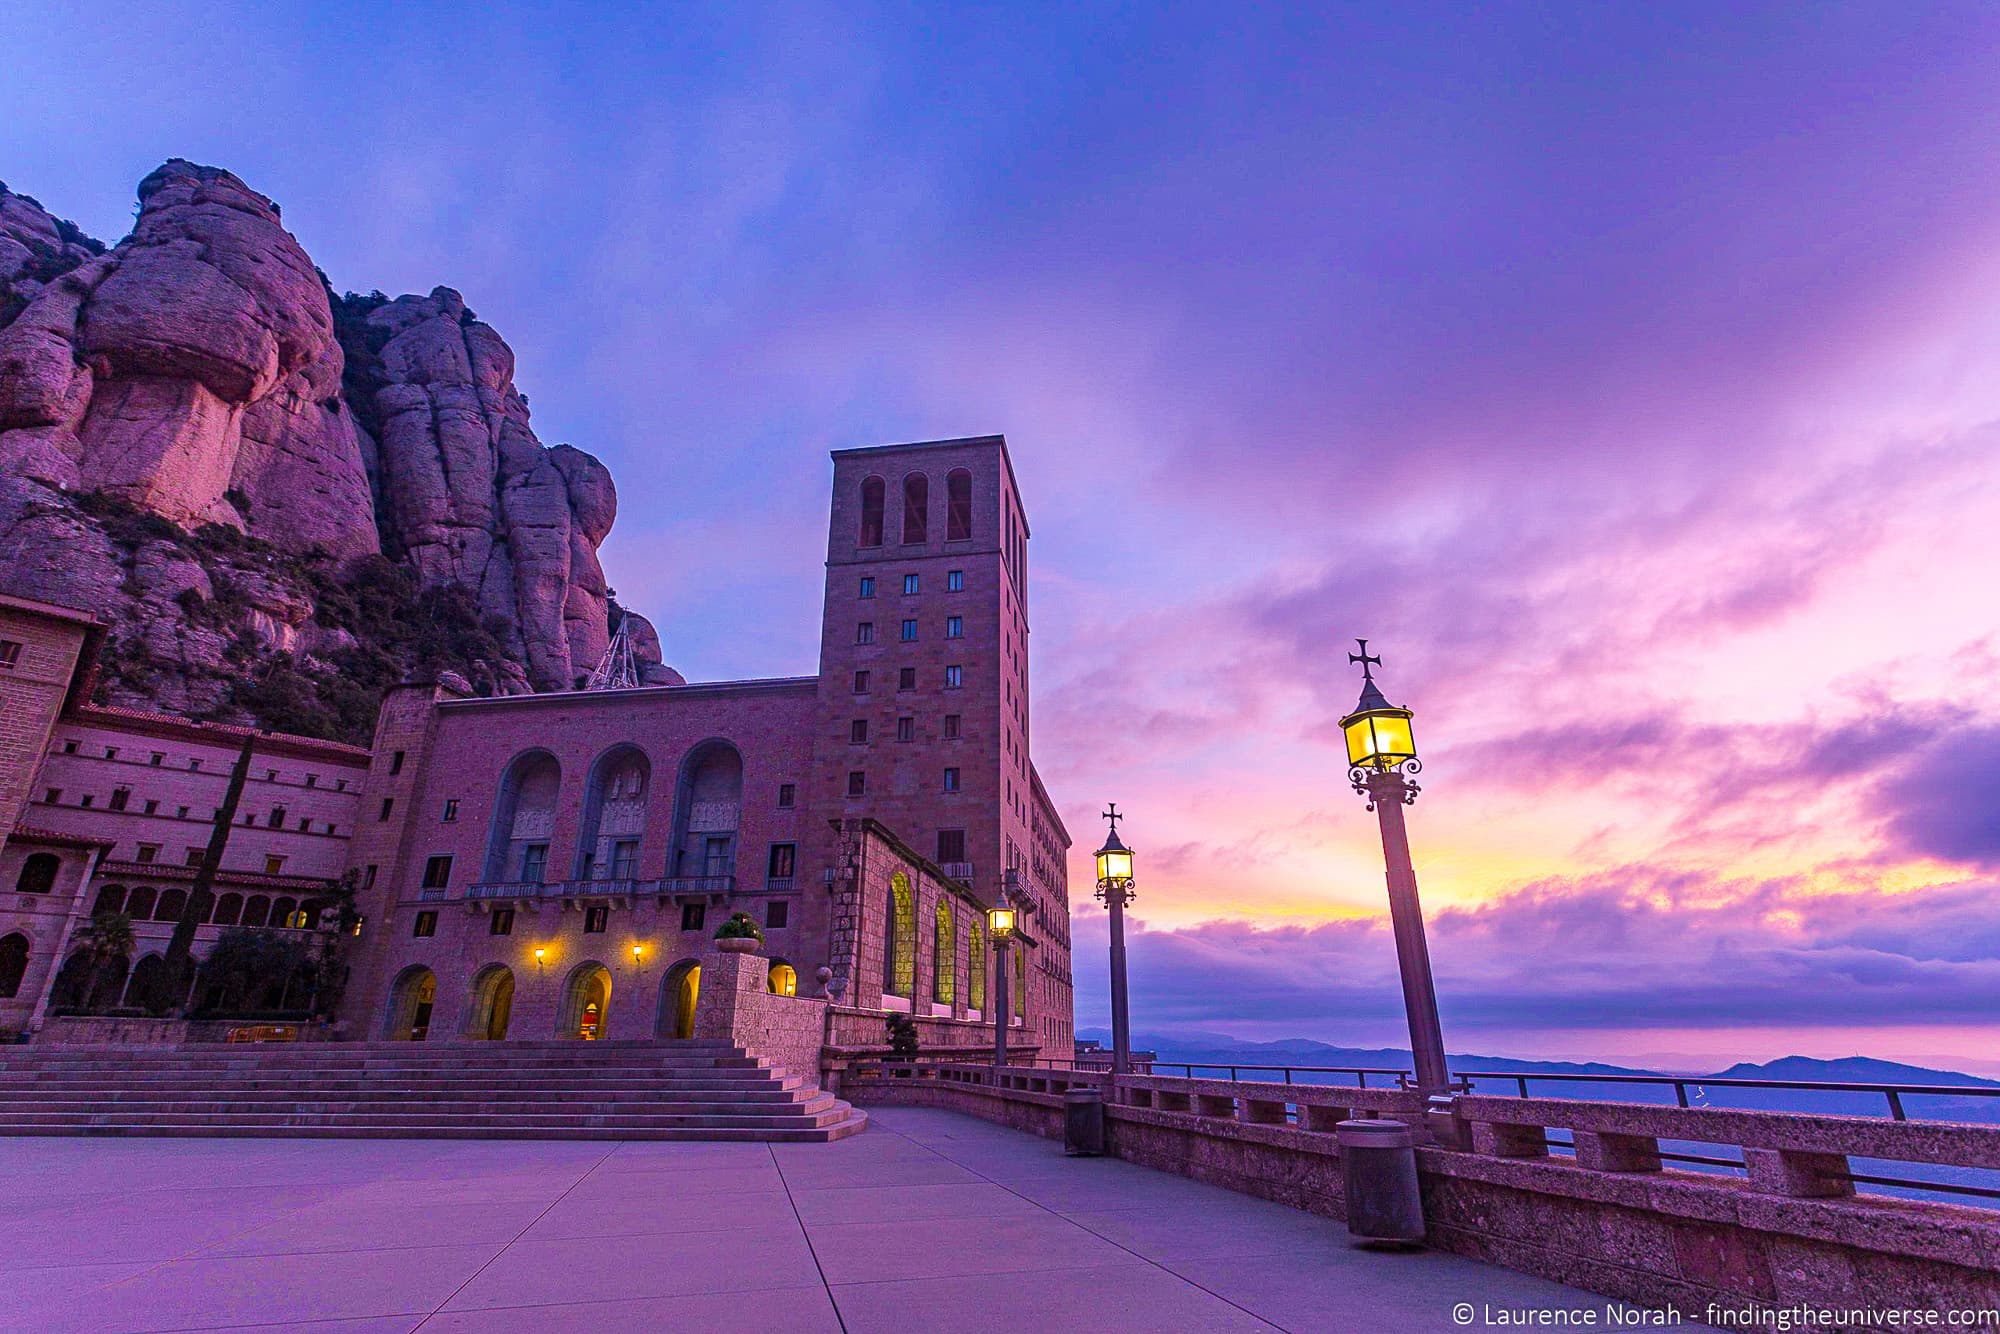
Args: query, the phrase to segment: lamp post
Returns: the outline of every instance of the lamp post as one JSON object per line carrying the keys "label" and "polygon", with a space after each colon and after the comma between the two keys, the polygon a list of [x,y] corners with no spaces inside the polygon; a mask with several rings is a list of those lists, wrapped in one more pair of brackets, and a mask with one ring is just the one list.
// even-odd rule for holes
{"label": "lamp post", "polygon": [[1007,896],[1007,879],[1003,877],[998,897],[994,905],[987,910],[988,935],[993,945],[995,956],[995,1067],[1005,1067],[1008,1063],[1008,1041],[1011,1016],[1007,949],[1016,929],[1016,913]]}
{"label": "lamp post", "polygon": [[1133,852],[1121,842],[1116,823],[1121,818],[1113,802],[1104,814],[1111,827],[1106,841],[1096,854],[1097,882],[1096,897],[1107,905],[1110,915],[1110,980],[1113,1048],[1112,1053],[1112,1074],[1121,1077],[1129,1072],[1130,1039],[1126,960],[1123,921],[1124,910],[1134,899]]}
{"label": "lamp post", "polygon": [[1411,710],[1390,705],[1372,678],[1372,668],[1382,660],[1368,653],[1365,638],[1348,660],[1364,667],[1363,687],[1355,711],[1341,720],[1354,792],[1368,797],[1368,809],[1377,813],[1385,859],[1388,896],[1417,1083],[1425,1095],[1448,1094],[1450,1082],[1422,915],[1402,808],[1414,803],[1420,788],[1410,778],[1423,769],[1414,747]]}

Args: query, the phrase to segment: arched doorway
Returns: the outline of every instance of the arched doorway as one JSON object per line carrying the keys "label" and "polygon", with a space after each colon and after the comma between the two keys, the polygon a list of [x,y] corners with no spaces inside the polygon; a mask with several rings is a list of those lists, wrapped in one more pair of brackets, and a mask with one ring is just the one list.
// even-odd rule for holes
{"label": "arched doorway", "polygon": [[435,975],[429,968],[418,965],[403,970],[392,985],[384,1035],[388,1040],[409,1041],[424,1041],[427,1037],[436,998],[437,983]]}
{"label": "arched doorway", "polygon": [[662,1038],[688,1039],[693,1037],[694,1019],[700,986],[700,964],[692,960],[683,960],[668,970],[663,979],[657,1035]]}
{"label": "arched doorway", "polygon": [[565,985],[556,1034],[559,1038],[595,1040],[605,1036],[612,975],[602,963],[588,960],[572,970]]}
{"label": "arched doorway", "polygon": [[506,1037],[511,1017],[511,1008],[515,990],[515,980],[511,970],[502,965],[495,964],[483,969],[473,980],[471,1008],[465,1033],[466,1039],[478,1041],[501,1041]]}
{"label": "arched doorway", "polygon": [[767,990],[772,994],[783,996],[797,996],[797,975],[795,969],[784,960],[773,960],[768,971]]}
{"label": "arched doorway", "polygon": [[164,958],[156,954],[147,954],[139,959],[126,986],[124,1004],[146,1010],[150,1013],[162,1013],[174,1004],[168,982],[168,972]]}
{"label": "arched doorway", "polygon": [[0,999],[11,999],[17,995],[25,976],[30,950],[29,940],[25,934],[17,932],[0,939]]}

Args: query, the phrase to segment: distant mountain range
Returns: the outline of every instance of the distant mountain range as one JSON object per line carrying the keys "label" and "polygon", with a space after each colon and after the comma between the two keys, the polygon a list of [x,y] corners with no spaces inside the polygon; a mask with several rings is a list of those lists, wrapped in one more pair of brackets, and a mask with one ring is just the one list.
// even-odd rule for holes
{"label": "distant mountain range", "polygon": [[[1553,1075],[1662,1076],[1686,1080],[1754,1079],[1846,1083],[1912,1084],[2000,1089],[2000,1080],[1858,1056],[1834,1060],[1789,1056],[1762,1063],[1740,1063],[1715,1073],[1671,1072],[1593,1062],[1530,1060],[1466,1053],[1451,1056],[1452,1069],[1515,1075]],[[1133,1048],[1152,1051],[1162,1063],[1235,1066],[1267,1065],[1409,1070],[1412,1059],[1408,1049],[1342,1047],[1302,1038],[1253,1043],[1218,1033],[1191,1031],[1176,1035],[1134,1034]],[[1977,1097],[1951,1101],[1992,1106],[1992,1113],[1971,1119],[2000,1121],[2000,1100]],[[1110,1044],[1108,1029],[1078,1029],[1078,1037]],[[1848,1095],[1869,1102],[1869,1112],[1878,1114],[1885,1102],[1879,1094]],[[1583,1082],[1568,1089],[1592,1088],[1592,1097],[1608,1086]],[[1567,1079],[1535,1090],[1554,1094]],[[1807,1094],[1818,1099],[1835,1095]]]}

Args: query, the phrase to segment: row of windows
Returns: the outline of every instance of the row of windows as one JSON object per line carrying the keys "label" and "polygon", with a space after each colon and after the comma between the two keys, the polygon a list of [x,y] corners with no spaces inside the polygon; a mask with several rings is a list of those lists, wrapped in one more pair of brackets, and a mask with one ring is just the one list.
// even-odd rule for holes
{"label": "row of windows", "polygon": [[[896,718],[896,738],[898,742],[907,743],[916,741],[916,718],[910,714]],[[948,740],[962,739],[962,714],[943,714],[941,738]],[[864,745],[869,743],[870,733],[869,721],[865,719],[852,719],[850,723],[850,744]]]}
{"label": "row of windows", "polygon": [[[107,800],[106,810],[123,813],[132,811],[131,788],[121,786],[114,789]],[[273,807],[265,819],[265,828],[285,829],[289,814],[285,807]],[[179,805],[172,816],[162,818],[214,820],[216,812],[212,811],[204,816],[195,816],[189,806]],[[149,816],[162,816],[159,799],[144,799],[137,813]],[[65,789],[51,787],[44,790],[42,804],[61,805]],[[295,832],[314,833],[314,823],[310,816],[301,815],[296,819]],[[95,807],[95,794],[84,793],[77,800],[78,809],[89,809]],[[257,827],[258,819],[256,812],[244,813],[242,822],[245,827]],[[318,832],[328,835],[337,834],[336,825],[328,820]]]}
{"label": "row of windows", "polygon": [[[219,926],[276,927],[291,929],[316,929],[324,906],[313,900],[302,901],[288,896],[244,895],[233,891],[213,897],[210,913],[199,920]],[[110,884],[100,888],[91,913],[122,913],[135,921],[177,922],[188,903],[188,892],[177,887],[156,891],[152,887]]]}
{"label": "row of windows", "polygon": [[[307,771],[298,782],[299,786],[311,789],[319,787],[319,774]],[[65,755],[79,755],[81,750],[81,741],[70,739],[63,742],[60,752]],[[164,767],[167,759],[166,752],[149,752],[146,764],[150,767]],[[268,767],[264,772],[263,781],[270,783],[291,782],[280,778],[280,770]],[[108,745],[103,748],[102,759],[119,760],[122,747]],[[186,772],[202,772],[203,760],[199,757],[190,757],[186,763]],[[346,791],[348,779],[336,777],[332,791]],[[135,758],[123,761],[129,764],[140,763]]]}
{"label": "row of windows", "polygon": [[[855,643],[863,645],[876,643],[876,624],[870,620],[857,623]],[[906,643],[919,641],[919,622],[917,618],[904,618],[900,624],[900,641]],[[959,639],[964,637],[964,622],[961,616],[950,616],[945,619],[945,639]]]}
{"label": "row of windows", "polygon": [[[850,798],[859,798],[866,795],[866,770],[851,770],[848,774],[846,795]],[[949,793],[955,793],[962,790],[961,779],[962,770],[958,767],[944,767],[942,774],[943,782],[942,791]]]}
{"label": "row of windows", "polygon": [[[920,593],[920,577],[918,573],[910,572],[902,575],[902,591],[904,596],[914,596]],[[858,596],[862,599],[873,599],[876,595],[876,576],[860,576]],[[947,591],[956,592],[965,590],[964,572],[961,568],[947,571]]]}
{"label": "row of windows", "polygon": [[[767,863],[767,888],[788,889],[796,874],[797,844],[789,842],[769,844]],[[618,840],[613,844],[609,875],[601,878],[612,880],[630,880],[635,876],[639,851],[639,840]],[[454,860],[453,854],[435,854],[426,858],[420,888],[429,890],[446,889],[450,884]],[[525,882],[541,882],[546,871],[547,842],[528,843],[523,851],[521,880]],[[728,873],[717,869],[716,874]]]}
{"label": "row of windows", "polygon": [[[790,901],[781,899],[766,901],[764,926],[768,929],[783,929],[788,926]],[[600,904],[586,908],[583,929],[584,934],[601,934],[607,932],[610,905]],[[488,935],[501,936],[511,935],[516,916],[514,908],[496,908],[489,915]],[[436,909],[421,909],[414,916],[412,934],[415,938],[435,937],[439,914]],[[681,931],[689,932],[702,930],[705,924],[705,904],[691,903],[682,906]]]}
{"label": "row of windows", "polygon": [[[902,542],[907,545],[928,542],[930,481],[925,473],[913,472],[902,480]],[[972,536],[972,473],[964,468],[951,470],[946,477],[946,541],[969,541]],[[860,518],[858,544],[864,548],[884,545],[886,481],[873,475],[863,480],[860,487]]]}

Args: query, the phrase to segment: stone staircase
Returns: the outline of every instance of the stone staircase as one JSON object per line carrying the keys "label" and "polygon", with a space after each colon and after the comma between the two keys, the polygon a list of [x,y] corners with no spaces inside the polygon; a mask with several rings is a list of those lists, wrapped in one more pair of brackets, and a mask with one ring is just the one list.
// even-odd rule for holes
{"label": "stone staircase", "polygon": [[200,1044],[172,1047],[0,1046],[0,1135],[33,1135],[702,1140],[825,1142],[858,1133],[866,1125],[866,1114],[724,1041],[605,1042]]}

